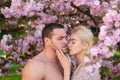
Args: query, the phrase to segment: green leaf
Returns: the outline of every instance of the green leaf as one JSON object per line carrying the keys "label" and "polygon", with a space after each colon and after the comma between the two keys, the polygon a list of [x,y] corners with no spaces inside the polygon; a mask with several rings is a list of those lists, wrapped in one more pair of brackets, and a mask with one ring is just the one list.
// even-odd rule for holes
{"label": "green leaf", "polygon": [[10,69],[9,67],[9,72],[11,73],[15,73],[20,67],[20,66],[14,63],[13,63],[11,67]]}
{"label": "green leaf", "polygon": [[110,72],[109,73],[109,68],[105,67],[101,67],[101,75],[108,76],[109,76]]}
{"label": "green leaf", "polygon": [[6,58],[6,54],[1,50],[0,51],[0,57]]}
{"label": "green leaf", "polygon": [[2,76],[1,75],[0,80],[21,80],[22,76],[20,75],[14,74],[14,75]]}
{"label": "green leaf", "polygon": [[25,57],[25,52],[23,50],[22,55],[23,56]]}
{"label": "green leaf", "polygon": [[120,51],[116,51],[115,54],[116,55],[120,56]]}

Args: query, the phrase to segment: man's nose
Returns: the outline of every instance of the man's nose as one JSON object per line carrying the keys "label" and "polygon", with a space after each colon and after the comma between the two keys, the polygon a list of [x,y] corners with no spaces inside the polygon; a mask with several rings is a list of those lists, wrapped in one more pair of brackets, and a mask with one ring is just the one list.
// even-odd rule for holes
{"label": "man's nose", "polygon": [[66,38],[65,40],[64,38],[64,43],[68,44],[66,43],[68,43]]}
{"label": "man's nose", "polygon": [[69,42],[68,46],[70,49],[71,45],[71,42]]}

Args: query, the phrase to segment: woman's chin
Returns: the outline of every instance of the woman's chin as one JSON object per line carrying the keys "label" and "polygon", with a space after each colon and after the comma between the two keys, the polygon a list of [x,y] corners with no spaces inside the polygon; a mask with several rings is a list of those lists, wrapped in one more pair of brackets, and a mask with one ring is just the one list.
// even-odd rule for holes
{"label": "woman's chin", "polygon": [[74,55],[74,53],[72,52],[70,52],[70,55]]}
{"label": "woman's chin", "polygon": [[71,50],[69,54],[72,55],[76,55],[78,53],[76,53],[72,51]]}

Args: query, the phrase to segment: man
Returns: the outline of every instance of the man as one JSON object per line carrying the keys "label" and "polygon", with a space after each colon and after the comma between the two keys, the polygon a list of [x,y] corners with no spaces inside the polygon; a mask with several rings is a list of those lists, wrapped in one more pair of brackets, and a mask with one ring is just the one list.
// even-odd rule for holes
{"label": "man", "polygon": [[42,32],[42,36],[44,47],[43,51],[32,59],[28,64],[24,67],[22,75],[22,80],[63,80],[63,71],[56,54],[56,50],[61,50],[65,53],[66,53],[68,49],[67,46],[67,42],[66,38],[67,36],[63,26],[60,24],[55,23],[51,23],[47,25],[46,25]]}

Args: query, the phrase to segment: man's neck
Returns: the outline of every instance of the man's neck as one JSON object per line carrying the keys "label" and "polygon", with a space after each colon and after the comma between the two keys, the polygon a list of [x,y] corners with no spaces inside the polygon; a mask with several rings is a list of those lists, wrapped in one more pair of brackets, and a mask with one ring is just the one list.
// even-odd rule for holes
{"label": "man's neck", "polygon": [[53,62],[57,62],[58,60],[56,53],[54,50],[50,49],[46,48],[48,49],[45,49],[43,50],[45,54],[45,55],[49,61]]}
{"label": "man's neck", "polygon": [[57,65],[61,72],[62,75],[63,73],[62,74],[63,71],[62,66],[60,64],[56,54],[56,51],[52,50],[53,49],[49,49],[47,48],[46,50],[46,48],[43,50],[47,59],[51,62],[55,63]]}

